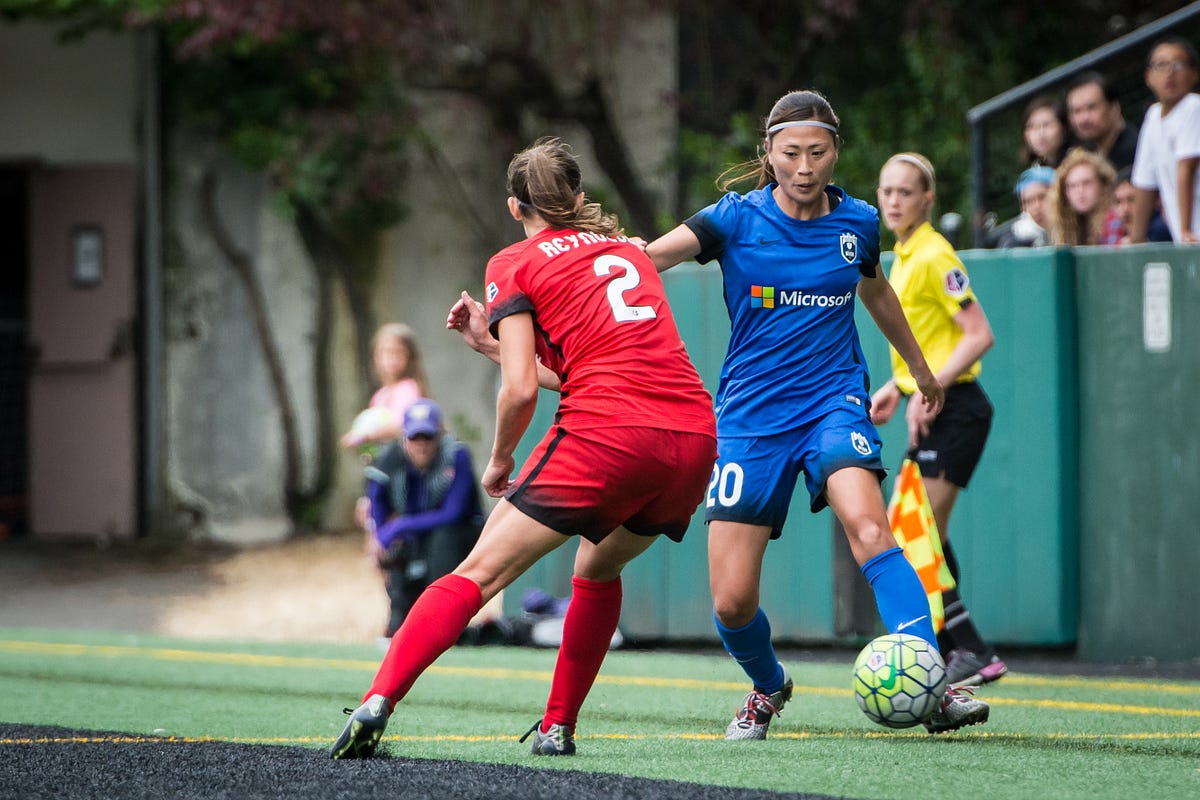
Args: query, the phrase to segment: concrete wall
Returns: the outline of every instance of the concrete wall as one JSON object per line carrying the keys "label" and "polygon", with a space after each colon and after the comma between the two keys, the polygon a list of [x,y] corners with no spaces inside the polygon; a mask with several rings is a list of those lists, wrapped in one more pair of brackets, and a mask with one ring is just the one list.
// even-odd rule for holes
{"label": "concrete wall", "polygon": [[219,175],[218,203],[222,219],[240,249],[252,254],[267,303],[274,338],[282,353],[288,385],[295,407],[305,463],[311,464],[315,446],[315,418],[311,351],[314,337],[315,279],[292,226],[269,209],[262,180],[222,161],[210,145],[179,135],[167,157],[173,166],[166,224],[169,234],[163,268],[165,320],[165,440],[167,508],[175,510],[171,524],[196,536],[243,543],[278,539],[290,533],[283,506],[283,442],[277,408],[242,284],[199,218],[199,185],[205,161],[213,159],[224,166]]}
{"label": "concrete wall", "polygon": [[4,160],[42,160],[53,163],[131,163],[137,160],[137,117],[138,94],[136,37],[128,33],[95,32],[82,39],[64,42],[58,38],[59,26],[35,22],[0,24],[0,108],[3,112],[3,123],[0,127],[0,157]]}
{"label": "concrete wall", "polygon": [[[311,356],[316,285],[293,227],[273,213],[263,181],[221,160],[216,145],[175,129],[165,139],[163,262],[140,265],[162,283],[162,384],[151,387],[161,398],[161,435],[152,442],[163,466],[146,485],[163,489],[150,502],[165,524],[199,537],[245,542],[278,539],[289,531],[283,508],[283,450],[278,416],[241,285],[201,223],[197,206],[201,167],[215,158],[220,165],[220,209],[235,240],[255,261],[276,340],[282,352],[306,464],[313,463],[316,423]],[[466,96],[443,92],[417,99],[428,149],[414,158],[412,175],[398,190],[411,215],[384,237],[374,313],[380,321],[396,319],[411,323],[420,335],[435,397],[445,405],[454,431],[471,444],[480,466],[491,446],[497,369],[444,329],[445,312],[463,288],[479,294],[487,257],[522,234],[504,212],[503,169],[512,152],[497,143],[487,112]],[[0,24],[0,103],[6,123],[0,127],[0,162],[57,164],[127,164],[141,170],[140,92],[145,70],[137,35],[94,32],[78,41],[60,42],[55,26],[42,23]],[[586,0],[576,0],[551,18],[516,8],[459,3],[472,39],[537,49],[569,89],[593,71],[604,76],[615,115],[641,175],[657,189],[667,209],[672,181],[667,165],[675,143],[675,116],[670,100],[676,85],[674,20],[670,12],[649,12],[631,21]],[[348,309],[338,297],[334,362],[338,427],[344,429],[358,410]],[[361,463],[349,453],[340,456],[337,489],[324,523],[347,526],[361,483]],[[556,133],[572,142],[583,159],[588,192],[612,195],[590,156],[587,132],[525,119],[531,137]],[[531,21],[523,32],[511,24],[514,14]],[[127,444],[131,456],[140,450],[136,439]]]}
{"label": "concrete wall", "polygon": [[[202,536],[246,542],[283,536],[281,439],[263,364],[247,319],[241,288],[198,222],[195,204],[201,159],[211,157],[210,145],[183,137],[170,152],[169,244],[164,268],[167,333],[167,490],[176,509],[175,523]],[[451,428],[472,447],[478,471],[485,462],[493,431],[497,367],[468,350],[444,325],[447,310],[464,288],[479,296],[487,257],[522,234],[504,209],[504,168],[511,153],[496,153],[486,110],[465,96],[441,92],[419,98],[419,120],[429,145],[413,159],[412,172],[399,190],[410,215],[384,236],[374,312],[378,321],[401,320],[413,326],[419,337],[435,397],[445,407]],[[285,353],[289,384],[300,418],[306,455],[314,453],[313,391],[310,358],[315,287],[306,258],[291,227],[268,209],[263,185],[230,167],[222,175],[221,207],[239,242],[257,259],[278,342]],[[672,184],[665,166],[674,145],[674,112],[664,100],[675,87],[675,44],[672,17],[664,13],[620,37],[607,30],[603,38],[620,43],[610,48],[588,44],[588,55],[611,80],[613,106],[640,171],[664,196]],[[357,411],[349,323],[345,305],[340,305],[336,336],[338,427],[344,431]],[[340,454],[337,488],[326,517],[327,526],[347,526],[361,485],[361,465],[353,453]],[[605,192],[602,173],[590,160],[586,132],[530,122],[534,135],[557,134],[570,140],[583,158],[587,190]],[[583,68],[569,57],[583,31],[546,30],[543,45],[563,54],[566,71]],[[504,36],[511,26],[489,23],[486,10],[471,18],[482,36]]]}
{"label": "concrete wall", "polygon": [[[425,97],[421,115],[422,125],[434,144],[436,156],[418,160],[403,192],[413,214],[386,237],[376,315],[380,320],[397,319],[413,326],[420,338],[435,398],[444,405],[457,434],[471,444],[478,470],[486,463],[494,429],[498,368],[465,348],[459,336],[445,330],[446,311],[464,288],[479,297],[487,259],[497,249],[524,235],[504,209],[504,170],[509,153],[480,173],[480,141],[492,136],[484,109],[466,98],[441,93]],[[608,79],[613,107],[639,172],[662,199],[661,208],[669,209],[672,174],[667,166],[675,147],[676,116],[668,100],[677,86],[675,30],[672,15],[665,12],[623,27],[614,19],[601,35],[580,28],[573,15],[562,15],[561,25],[549,24],[533,47],[546,47],[562,55],[563,73],[584,69],[572,53],[586,52]],[[559,135],[573,144],[583,163],[586,191],[612,194],[591,157],[587,132],[567,126],[531,123],[538,135]],[[480,35],[503,36],[514,27],[489,18],[488,13],[514,14],[510,7],[486,6],[473,18]],[[613,46],[597,46],[597,41],[611,42]]]}

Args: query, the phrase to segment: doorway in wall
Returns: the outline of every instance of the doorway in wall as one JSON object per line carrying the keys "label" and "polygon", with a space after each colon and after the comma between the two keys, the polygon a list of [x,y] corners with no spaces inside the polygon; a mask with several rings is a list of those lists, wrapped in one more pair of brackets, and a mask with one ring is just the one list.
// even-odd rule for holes
{"label": "doorway in wall", "polygon": [[28,526],[28,443],[27,439],[28,373],[28,265],[29,261],[28,174],[24,168],[0,165],[0,539],[26,534]]}

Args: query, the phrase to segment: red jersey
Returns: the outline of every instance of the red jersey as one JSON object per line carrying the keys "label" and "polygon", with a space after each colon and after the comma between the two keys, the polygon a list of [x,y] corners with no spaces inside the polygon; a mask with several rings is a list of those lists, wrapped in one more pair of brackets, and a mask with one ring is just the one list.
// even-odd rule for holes
{"label": "red jersey", "polygon": [[485,293],[489,322],[494,336],[500,319],[516,313],[532,313],[538,355],[543,364],[555,371],[561,379],[560,422],[565,428],[636,426],[716,435],[712,401],[685,349],[670,310],[660,276],[645,253],[626,239],[572,230],[547,230],[499,251],[487,264]]}

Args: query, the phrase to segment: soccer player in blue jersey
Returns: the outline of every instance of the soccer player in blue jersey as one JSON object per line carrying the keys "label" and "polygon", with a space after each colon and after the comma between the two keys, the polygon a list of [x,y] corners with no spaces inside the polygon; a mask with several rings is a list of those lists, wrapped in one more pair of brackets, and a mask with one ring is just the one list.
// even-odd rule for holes
{"label": "soccer player in blue jersey", "polygon": [[[884,475],[878,435],[869,418],[869,380],[854,321],[856,295],[908,366],[924,402],[938,409],[945,396],[914,338],[896,296],[879,266],[879,222],[877,209],[830,184],[840,147],[839,120],[827,100],[817,91],[793,91],[778,99],[766,120],[762,156],[722,186],[757,177],[758,188],[745,194],[730,192],[645,248],[660,272],[686,260],[719,260],[732,331],[716,398],[719,455],[707,494],[710,581],[716,626],[724,645],[754,684],[726,732],[726,739],[761,739],[792,694],[792,680],[775,655],[767,616],[759,606],[761,566],[769,540],[780,536],[797,479],[803,470],[814,513],[829,505],[843,525],[853,554],[874,591],[880,615],[889,631],[914,634],[937,646],[925,591],[890,531],[880,481]],[[948,690],[939,710],[924,724],[933,733],[986,721],[989,707],[965,691]]]}

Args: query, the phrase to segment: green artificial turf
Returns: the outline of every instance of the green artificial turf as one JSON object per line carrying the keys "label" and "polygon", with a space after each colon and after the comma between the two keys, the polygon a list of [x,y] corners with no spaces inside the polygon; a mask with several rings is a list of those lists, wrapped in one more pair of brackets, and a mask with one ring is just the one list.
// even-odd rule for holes
{"label": "green artificial turf", "polygon": [[[967,797],[976,800],[1040,797],[1094,799],[1148,796],[1162,800],[1200,797],[1200,682],[1013,674],[978,693],[992,705],[992,719],[985,725],[934,737],[919,728],[892,732],[874,725],[858,709],[849,690],[851,663],[788,663],[796,685],[795,696],[765,742],[724,742],[722,733],[747,688],[738,668],[726,657],[658,652],[617,651],[610,654],[580,718],[576,758],[534,759],[516,739],[541,715],[556,654],[548,650],[482,647],[453,649],[417,682],[392,719],[381,751],[410,757],[506,763],[858,798]],[[0,721],[151,735],[311,746],[319,759],[344,725],[343,706],[357,706],[383,654],[376,647],[191,641],[139,635],[0,628]]]}

